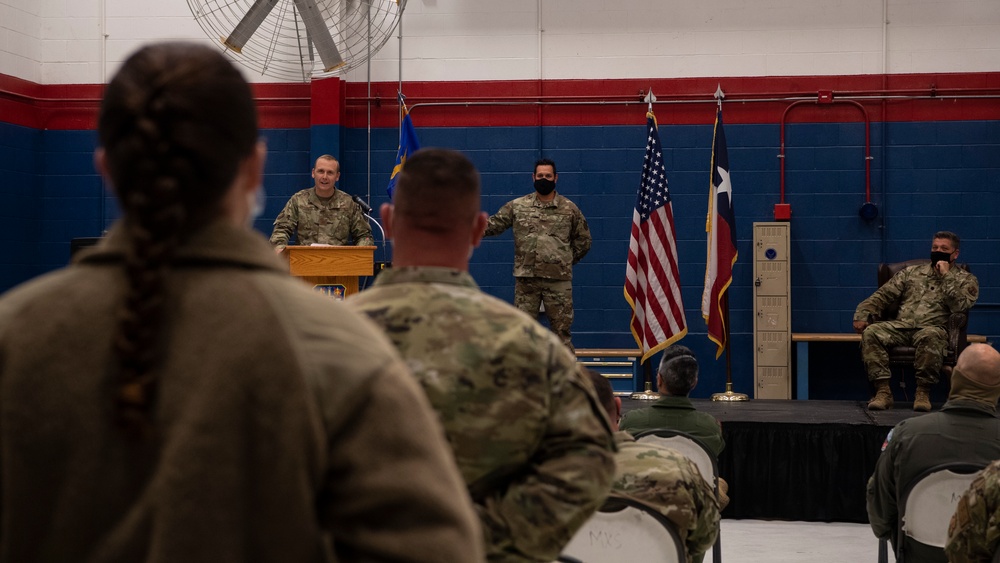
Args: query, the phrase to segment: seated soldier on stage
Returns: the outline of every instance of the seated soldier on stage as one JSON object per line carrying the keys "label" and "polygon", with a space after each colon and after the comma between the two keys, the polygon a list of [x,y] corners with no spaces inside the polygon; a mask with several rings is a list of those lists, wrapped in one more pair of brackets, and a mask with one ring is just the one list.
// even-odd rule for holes
{"label": "seated soldier on stage", "polygon": [[[979,292],[977,278],[962,268],[953,266],[959,254],[960,243],[959,236],[947,231],[940,231],[933,236],[930,261],[926,264],[911,266],[899,272],[858,305],[855,311],[853,325],[855,331],[862,335],[861,352],[869,380],[875,389],[875,394],[868,404],[868,410],[883,410],[892,408],[894,400],[890,386],[890,377],[888,347],[906,345],[915,347],[914,369],[917,386],[912,410],[923,412],[931,411],[930,389],[938,380],[947,348],[947,332],[945,328],[952,313],[966,311],[976,302]],[[896,318],[872,323],[872,319],[892,304],[899,306]]]}
{"label": "seated soldier on stage", "polygon": [[618,420],[621,414],[621,400],[613,395],[610,383],[604,376],[592,370],[587,370],[602,405],[608,414],[618,448],[615,458],[617,466],[612,488],[657,508],[675,525],[684,544],[689,561],[698,560],[715,543],[720,515],[714,492],[694,463],[677,451],[657,444],[636,442],[629,433],[618,429]]}

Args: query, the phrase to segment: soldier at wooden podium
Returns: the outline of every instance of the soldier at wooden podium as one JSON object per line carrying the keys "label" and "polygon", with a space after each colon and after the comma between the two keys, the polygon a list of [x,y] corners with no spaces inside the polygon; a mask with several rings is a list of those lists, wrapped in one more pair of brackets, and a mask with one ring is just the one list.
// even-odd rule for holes
{"label": "soldier at wooden podium", "polygon": [[270,242],[279,251],[285,248],[294,235],[298,245],[318,244],[338,246],[342,245],[375,246],[369,222],[358,205],[349,194],[335,188],[335,184],[340,176],[340,164],[332,155],[322,155],[316,161],[311,173],[315,183],[313,187],[295,193],[275,220]]}

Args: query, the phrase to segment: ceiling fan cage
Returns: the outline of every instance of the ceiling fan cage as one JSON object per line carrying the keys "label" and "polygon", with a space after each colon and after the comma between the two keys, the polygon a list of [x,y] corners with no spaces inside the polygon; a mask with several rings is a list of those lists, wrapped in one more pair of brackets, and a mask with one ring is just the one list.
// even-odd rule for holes
{"label": "ceiling fan cage", "polygon": [[363,64],[383,47],[399,24],[406,0],[187,0],[192,14],[207,36],[222,46],[233,59],[260,75],[287,81],[308,81],[313,78],[345,73]]}

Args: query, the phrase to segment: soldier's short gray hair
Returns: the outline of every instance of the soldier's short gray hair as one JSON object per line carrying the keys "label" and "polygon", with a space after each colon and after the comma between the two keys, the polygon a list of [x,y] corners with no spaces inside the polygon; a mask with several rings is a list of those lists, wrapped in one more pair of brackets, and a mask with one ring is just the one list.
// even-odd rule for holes
{"label": "soldier's short gray hair", "polygon": [[658,370],[658,374],[667,393],[673,396],[687,396],[697,383],[698,375],[698,363],[692,351],[682,346],[672,346],[665,351]]}

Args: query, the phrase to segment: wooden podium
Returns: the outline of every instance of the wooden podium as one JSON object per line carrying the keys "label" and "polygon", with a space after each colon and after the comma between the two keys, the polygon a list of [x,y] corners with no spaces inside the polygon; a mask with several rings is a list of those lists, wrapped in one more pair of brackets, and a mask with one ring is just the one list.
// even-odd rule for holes
{"label": "wooden podium", "polygon": [[374,254],[375,246],[287,246],[281,254],[288,259],[290,273],[322,291],[340,299],[359,291],[358,276],[372,276],[374,272]]}

